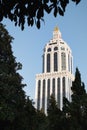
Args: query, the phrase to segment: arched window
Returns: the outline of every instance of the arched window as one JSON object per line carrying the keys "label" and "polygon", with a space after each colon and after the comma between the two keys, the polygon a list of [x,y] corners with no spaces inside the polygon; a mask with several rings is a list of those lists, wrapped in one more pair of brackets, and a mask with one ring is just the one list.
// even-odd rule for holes
{"label": "arched window", "polygon": [[57,96],[58,108],[60,108],[60,78],[58,78],[57,81]]}
{"label": "arched window", "polygon": [[50,93],[50,79],[48,79],[47,82],[47,109],[49,105]]}
{"label": "arched window", "polygon": [[65,77],[63,77],[62,80],[62,85],[63,97],[65,97]]}
{"label": "arched window", "polygon": [[58,47],[54,47],[54,51],[58,50]]}
{"label": "arched window", "polygon": [[66,55],[63,51],[61,54],[61,66],[62,70],[66,70]]}
{"label": "arched window", "polygon": [[55,52],[54,55],[54,71],[58,71],[58,61],[57,52]]}
{"label": "arched window", "polygon": [[42,81],[38,80],[38,89],[37,96],[38,94],[37,99],[37,109],[40,110],[40,92],[41,86],[41,82]]}
{"label": "arched window", "polygon": [[47,72],[50,72],[50,54],[47,54]]}
{"label": "arched window", "polygon": [[53,77],[52,84],[52,93],[55,98],[55,79]]}
{"label": "arched window", "polygon": [[43,80],[43,87],[42,100],[42,108],[45,113],[45,80]]}
{"label": "arched window", "polygon": [[49,48],[48,47],[47,52],[50,52],[51,50],[51,48]]}

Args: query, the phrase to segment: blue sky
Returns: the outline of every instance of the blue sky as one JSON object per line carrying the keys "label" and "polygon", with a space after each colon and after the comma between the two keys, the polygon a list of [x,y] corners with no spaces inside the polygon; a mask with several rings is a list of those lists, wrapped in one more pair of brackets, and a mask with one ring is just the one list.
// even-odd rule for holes
{"label": "blue sky", "polygon": [[77,6],[72,2],[67,6],[65,14],[63,17],[58,15],[55,19],[52,13],[49,15],[46,14],[44,18],[45,19],[45,23],[43,22],[41,23],[41,27],[39,30],[35,27],[37,26],[29,27],[26,24],[24,31],[20,31],[22,30],[18,27],[15,27],[14,23],[13,23],[8,20],[4,19],[3,23],[5,24],[7,29],[11,36],[15,37],[14,38],[12,45],[12,49],[17,62],[21,62],[23,66],[21,71],[20,72],[20,73],[24,79],[23,82],[27,84],[27,87],[25,87],[26,94],[32,99],[34,99],[35,91],[35,75],[42,72],[42,59],[43,49],[46,43],[52,38],[52,34],[55,26],[58,26],[62,34],[62,37],[64,41],[66,41],[72,50],[73,56],[73,65],[74,65],[73,69],[73,73],[75,73],[75,68],[78,67],[80,71],[83,83],[84,81],[86,88],[87,91],[87,0],[81,0],[81,1]]}

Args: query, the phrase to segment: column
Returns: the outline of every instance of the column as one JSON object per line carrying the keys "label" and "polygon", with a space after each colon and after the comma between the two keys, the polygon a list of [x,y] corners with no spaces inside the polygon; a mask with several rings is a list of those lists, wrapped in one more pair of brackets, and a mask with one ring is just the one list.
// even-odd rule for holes
{"label": "column", "polygon": [[71,67],[71,73],[73,73],[73,56],[70,58],[72,58]]}
{"label": "column", "polygon": [[66,75],[65,80],[65,94],[67,99],[69,99],[69,86],[68,81],[68,77]]}
{"label": "column", "polygon": [[37,110],[37,98],[38,92],[37,94],[38,90],[38,80],[36,78],[36,85],[35,89],[36,87],[35,92],[35,107]]}
{"label": "column", "polygon": [[43,86],[43,79],[41,79],[41,90],[40,95],[41,93],[40,98],[40,109],[42,109],[42,98]]}
{"label": "column", "polygon": [[45,87],[46,85],[45,90],[45,112],[47,115],[47,79],[45,79]]}
{"label": "column", "polygon": [[[57,54],[57,71],[59,71],[59,60],[58,51]],[[58,47],[58,49],[59,49],[59,48]]]}
{"label": "column", "polygon": [[50,95],[52,95],[52,78],[50,78]]}
{"label": "column", "polygon": [[57,97],[58,93],[57,88],[57,76],[55,79],[55,98],[57,102]]}
{"label": "column", "polygon": [[63,103],[63,93],[62,88],[63,90],[62,83],[62,77],[60,77],[60,108],[62,111]]}

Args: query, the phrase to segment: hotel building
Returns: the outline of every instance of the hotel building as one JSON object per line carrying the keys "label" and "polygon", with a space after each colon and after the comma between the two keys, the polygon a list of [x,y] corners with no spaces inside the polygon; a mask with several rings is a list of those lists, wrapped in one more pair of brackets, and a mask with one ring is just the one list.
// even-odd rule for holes
{"label": "hotel building", "polygon": [[41,74],[37,74],[36,76],[36,80],[35,97],[35,105],[36,109],[40,110],[43,109],[44,113],[47,114],[47,109],[49,105],[49,101],[50,95],[52,95],[53,94],[55,98],[59,108],[62,110],[63,104],[63,97],[66,97],[70,102],[71,100],[71,91],[72,81],[74,80],[74,76],[72,72],[73,72],[73,59],[72,52],[70,48],[64,40],[62,39],[60,29],[59,31],[58,27],[55,27],[53,33],[53,38],[48,42],[44,48],[43,55],[43,64],[42,69],[43,67],[43,72]]}

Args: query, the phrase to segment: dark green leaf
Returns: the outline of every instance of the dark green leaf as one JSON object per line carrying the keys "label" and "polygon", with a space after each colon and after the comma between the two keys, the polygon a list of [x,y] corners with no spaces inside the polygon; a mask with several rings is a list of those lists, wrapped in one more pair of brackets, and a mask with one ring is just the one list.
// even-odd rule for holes
{"label": "dark green leaf", "polygon": [[59,6],[58,9],[60,15],[64,16],[64,12],[63,11]]}
{"label": "dark green leaf", "polygon": [[37,28],[40,29],[40,20],[38,18],[37,23]]}
{"label": "dark green leaf", "polygon": [[54,15],[56,18],[58,11],[57,5],[54,9]]}

